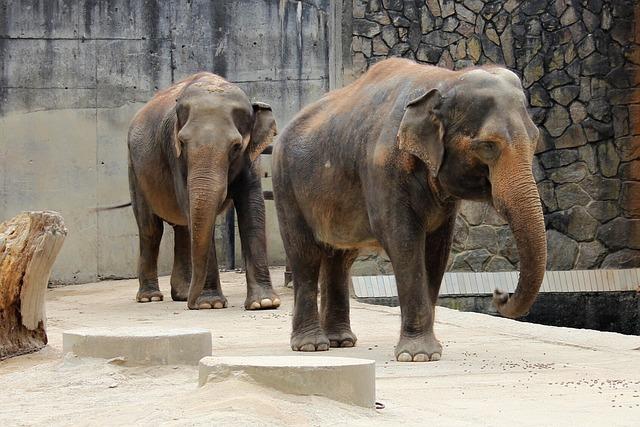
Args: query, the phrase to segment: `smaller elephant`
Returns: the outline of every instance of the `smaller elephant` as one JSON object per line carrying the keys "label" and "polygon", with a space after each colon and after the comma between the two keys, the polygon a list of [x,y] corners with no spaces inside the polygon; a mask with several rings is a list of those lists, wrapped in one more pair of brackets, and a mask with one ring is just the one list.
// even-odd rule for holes
{"label": "smaller elephant", "polygon": [[187,301],[189,309],[223,308],[228,305],[221,288],[214,241],[215,217],[233,204],[236,210],[246,269],[247,286],[246,309],[278,308],[280,299],[272,287],[267,262],[265,227],[265,210],[258,163],[259,155],[272,141],[277,132],[275,120],[270,107],[263,103],[252,103],[240,88],[217,75],[203,72],[191,76],[156,94],[133,118],[128,132],[129,176],[131,202],[139,230],[140,253],[138,266],[139,288],[136,298],[138,302],[160,301],[164,298],[158,287],[157,260],[164,222],[173,226],[175,233],[174,261],[171,276],[171,296],[174,301]]}

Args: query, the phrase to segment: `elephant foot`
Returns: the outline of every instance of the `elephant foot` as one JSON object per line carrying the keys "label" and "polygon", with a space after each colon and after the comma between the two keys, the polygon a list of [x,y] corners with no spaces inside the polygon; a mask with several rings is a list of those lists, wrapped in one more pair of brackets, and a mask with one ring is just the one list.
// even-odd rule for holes
{"label": "elephant foot", "polygon": [[245,302],[245,309],[248,310],[272,309],[279,308],[281,301],[277,293],[273,290],[271,286],[265,287],[256,286],[248,290],[246,301]]}
{"label": "elephant foot", "polygon": [[140,289],[136,296],[136,301],[139,303],[145,303],[152,302],[163,301],[163,294],[159,289],[155,288],[156,289],[150,288]]}
{"label": "elephant foot", "polygon": [[423,362],[440,360],[442,353],[442,345],[435,337],[432,331],[431,333],[415,337],[411,337],[401,336],[395,350],[396,359],[401,362]]}
{"label": "elephant foot", "polygon": [[221,309],[227,307],[227,300],[222,294],[218,293],[208,290],[204,290],[201,295],[197,299],[195,305],[195,309]]}
{"label": "elephant foot", "polygon": [[178,272],[173,271],[171,277],[170,281],[171,291],[171,296],[173,301],[187,301],[190,285],[190,273]]}
{"label": "elephant foot", "polygon": [[292,333],[291,341],[290,341],[292,350],[297,351],[311,352],[314,351],[325,351],[329,349],[330,345],[329,339],[322,329],[319,327],[304,332]]}
{"label": "elephant foot", "polygon": [[341,329],[335,328],[326,330],[326,334],[328,338],[330,343],[330,347],[336,347],[334,348],[343,347],[341,348],[354,347],[358,338],[356,336],[349,327]]}
{"label": "elephant foot", "polygon": [[174,288],[172,284],[171,291],[171,297],[173,301],[187,301],[188,297],[188,287],[187,285],[186,289],[178,288]]}

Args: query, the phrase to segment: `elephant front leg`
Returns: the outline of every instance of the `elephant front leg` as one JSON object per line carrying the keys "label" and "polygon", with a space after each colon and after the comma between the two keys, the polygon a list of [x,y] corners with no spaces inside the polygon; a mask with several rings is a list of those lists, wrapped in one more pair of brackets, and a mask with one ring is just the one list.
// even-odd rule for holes
{"label": "elephant front leg", "polygon": [[405,362],[422,362],[439,360],[442,353],[442,346],[436,338],[433,330],[434,322],[434,303],[430,296],[425,261],[425,233],[418,225],[411,227],[405,223],[386,226],[384,242],[385,248],[391,260],[396,278],[401,314],[401,334],[395,350],[395,356],[398,361]]}
{"label": "elephant front leg", "polygon": [[196,302],[198,309],[217,309],[226,308],[228,304],[226,297],[223,294],[221,287],[219,272],[215,247],[215,242],[212,241],[208,257],[207,276],[203,290]]}
{"label": "elephant front leg", "polygon": [[268,268],[265,227],[265,208],[260,178],[253,168],[244,171],[233,188],[233,200],[237,215],[243,255],[246,268],[247,290],[247,295],[244,307],[248,310],[277,308],[280,304],[280,298],[273,288]]}
{"label": "elephant front leg", "polygon": [[210,234],[207,235],[207,240],[200,241],[194,237],[193,231],[191,231],[192,240],[191,242],[192,248],[191,253],[192,271],[187,303],[189,309],[212,309],[225,308],[227,305],[227,301],[222,292],[221,288],[216,254],[213,236],[214,234],[214,228],[212,225]]}
{"label": "elephant front leg", "polygon": [[191,264],[190,241],[189,231],[187,226],[174,226],[174,255],[173,266],[170,279],[171,291],[171,296],[174,301],[187,301],[189,286],[191,278]]}
{"label": "elephant front leg", "polygon": [[457,204],[454,211],[453,209],[450,217],[436,230],[426,235],[425,253],[426,259],[425,259],[430,301],[435,311],[435,307],[437,300],[441,284],[446,268],[451,248],[453,234],[457,212]]}
{"label": "elephant front leg", "polygon": [[[415,362],[436,361],[440,359],[442,354],[442,346],[435,336],[434,331],[435,302],[430,298],[425,275],[424,262],[419,261],[425,257],[410,258],[419,268],[413,268],[401,262],[393,262],[398,257],[391,257],[394,267],[401,309],[401,334],[395,350],[396,360],[403,362]],[[420,255],[424,253],[419,250]],[[398,269],[397,264],[401,264]]]}

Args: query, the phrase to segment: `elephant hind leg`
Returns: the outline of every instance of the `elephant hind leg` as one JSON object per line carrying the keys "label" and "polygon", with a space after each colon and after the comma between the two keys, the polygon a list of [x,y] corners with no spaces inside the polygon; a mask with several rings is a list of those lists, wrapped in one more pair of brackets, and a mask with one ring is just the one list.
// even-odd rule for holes
{"label": "elephant hind leg", "polygon": [[190,234],[187,226],[180,226],[176,225],[174,228],[174,258],[170,282],[171,284],[171,296],[174,301],[185,301],[187,300],[191,277],[191,261]]}
{"label": "elephant hind leg", "polygon": [[350,278],[349,271],[358,254],[358,250],[335,250],[327,249],[323,257],[320,272],[321,300],[321,324],[330,342],[330,347],[354,347],[357,338],[350,328],[349,303],[349,282]]}
{"label": "elephant hind leg", "polygon": [[318,246],[312,249],[308,247],[291,249],[299,254],[291,259],[294,284],[294,298],[293,321],[291,340],[291,346],[294,351],[321,351],[329,349],[329,341],[320,324],[317,301],[318,291],[318,282],[321,260]]}
{"label": "elephant hind leg", "polygon": [[139,289],[136,296],[136,301],[143,303],[163,300],[163,295],[160,291],[158,281],[157,265],[159,249],[163,233],[163,223],[162,219],[152,213],[144,201],[138,200],[133,200],[132,203],[139,231],[139,254],[138,267]]}
{"label": "elephant hind leg", "polygon": [[323,255],[323,249],[316,241],[310,228],[306,223],[300,211],[295,206],[283,206],[277,203],[281,232],[286,253],[291,266],[294,286],[294,302],[291,341],[291,348],[295,351],[323,351],[329,349],[329,340],[321,327],[320,322],[317,302],[319,273]]}

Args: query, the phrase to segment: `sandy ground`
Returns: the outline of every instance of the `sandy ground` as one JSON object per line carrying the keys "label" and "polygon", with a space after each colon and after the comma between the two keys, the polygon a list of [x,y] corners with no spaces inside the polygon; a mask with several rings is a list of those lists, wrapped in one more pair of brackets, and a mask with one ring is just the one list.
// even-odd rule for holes
{"label": "sandy ground", "polygon": [[[445,347],[442,361],[427,363],[398,363],[393,360],[393,348],[399,333],[399,309],[352,302],[352,326],[360,341],[354,349],[333,349],[324,355],[369,358],[377,362],[377,399],[386,406],[381,410],[354,407],[324,398],[287,395],[236,379],[197,387],[197,368],[185,366],[144,367],[124,367],[94,359],[82,360],[62,353],[62,330],[84,326],[160,325],[168,327],[205,327],[213,333],[213,355],[288,355],[292,292],[282,287],[282,269],[272,269],[272,276],[284,303],[276,311],[250,312],[244,311],[244,275],[224,272],[221,279],[230,307],[224,310],[188,311],[185,304],[169,301],[146,304],[134,303],[137,281],[112,281],[47,290],[47,302],[49,346],[40,352],[0,362],[0,425],[330,425],[338,423],[352,425],[560,425],[638,425],[640,421],[640,337],[609,333],[527,324],[484,315],[437,308],[436,332]],[[161,278],[161,289],[169,296],[168,278]]]}

